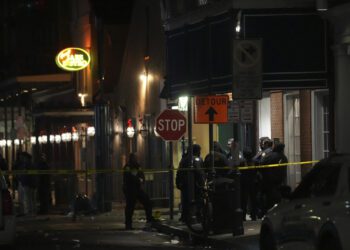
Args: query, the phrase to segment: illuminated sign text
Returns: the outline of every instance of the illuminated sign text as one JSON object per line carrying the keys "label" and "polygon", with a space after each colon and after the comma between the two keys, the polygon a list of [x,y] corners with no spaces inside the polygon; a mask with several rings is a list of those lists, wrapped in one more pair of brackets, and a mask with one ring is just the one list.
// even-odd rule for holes
{"label": "illuminated sign text", "polygon": [[67,48],[63,50],[56,56],[56,64],[61,68],[68,71],[78,71],[83,69],[87,67],[90,62],[90,56],[88,52],[80,48]]}

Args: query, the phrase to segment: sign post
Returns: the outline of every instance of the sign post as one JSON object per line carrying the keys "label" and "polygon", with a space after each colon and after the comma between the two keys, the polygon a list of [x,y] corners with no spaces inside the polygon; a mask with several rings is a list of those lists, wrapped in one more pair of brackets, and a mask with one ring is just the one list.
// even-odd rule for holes
{"label": "sign post", "polygon": [[174,179],[173,170],[173,158],[172,154],[173,148],[173,142],[182,138],[186,131],[186,119],[184,115],[183,115],[177,110],[166,109],[160,113],[156,119],[156,131],[164,140],[169,141],[170,160],[169,169],[169,178],[170,182],[169,189],[170,193],[169,197],[170,219],[173,220],[174,193],[173,195],[174,189],[173,191],[174,182],[173,177]]}

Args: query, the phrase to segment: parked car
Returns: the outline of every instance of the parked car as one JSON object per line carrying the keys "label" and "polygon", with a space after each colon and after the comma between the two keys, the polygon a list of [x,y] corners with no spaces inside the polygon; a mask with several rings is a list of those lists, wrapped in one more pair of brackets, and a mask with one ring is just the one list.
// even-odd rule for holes
{"label": "parked car", "polygon": [[260,249],[264,250],[285,249],[295,249],[346,250],[350,249],[350,155],[340,155],[338,154],[322,160],[314,166],[310,172],[305,176],[297,188],[287,197],[288,199],[273,207],[264,218],[261,225],[260,236]]}
{"label": "parked car", "polygon": [[15,217],[14,212],[13,201],[7,185],[6,181],[4,177],[0,171],[0,191],[1,189],[0,196],[0,250],[1,248],[2,250],[1,245],[5,245],[10,246],[14,244],[15,234]]}

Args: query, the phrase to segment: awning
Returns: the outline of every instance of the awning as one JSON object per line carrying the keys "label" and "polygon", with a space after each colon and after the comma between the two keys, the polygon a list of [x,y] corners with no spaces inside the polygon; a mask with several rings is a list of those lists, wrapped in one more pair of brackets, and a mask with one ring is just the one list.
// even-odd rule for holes
{"label": "awning", "polygon": [[64,85],[70,84],[72,79],[72,74],[48,74],[46,75],[39,75],[19,76],[8,79],[0,82],[0,96],[9,95],[7,94],[22,91],[33,91],[53,88]]}

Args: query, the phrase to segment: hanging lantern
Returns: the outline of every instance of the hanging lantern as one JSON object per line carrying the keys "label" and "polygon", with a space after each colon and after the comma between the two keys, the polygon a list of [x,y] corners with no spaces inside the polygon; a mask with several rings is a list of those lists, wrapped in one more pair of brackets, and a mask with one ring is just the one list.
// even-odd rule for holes
{"label": "hanging lantern", "polygon": [[135,130],[133,126],[132,121],[131,119],[128,119],[128,126],[126,130],[126,133],[129,138],[133,138],[135,133]]}

